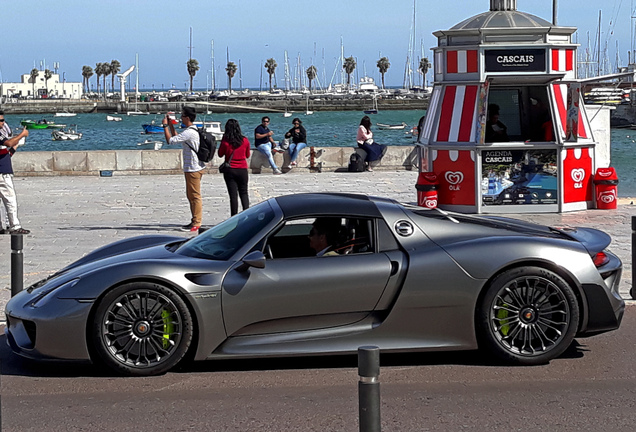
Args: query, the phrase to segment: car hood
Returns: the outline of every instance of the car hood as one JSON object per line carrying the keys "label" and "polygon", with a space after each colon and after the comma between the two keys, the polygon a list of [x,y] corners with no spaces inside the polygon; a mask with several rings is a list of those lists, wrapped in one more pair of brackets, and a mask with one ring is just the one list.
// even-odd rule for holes
{"label": "car hood", "polygon": [[[159,235],[149,235],[147,236],[140,236],[122,240],[106,245],[91,252],[60,271],[65,272],[92,262],[103,260],[107,258],[123,255],[135,251],[149,250],[149,249],[159,245],[164,246],[175,243],[179,243],[185,241],[183,237]],[[130,260],[130,257],[123,257],[122,260]],[[157,254],[156,250],[151,254]],[[153,258],[150,255],[146,258]]]}

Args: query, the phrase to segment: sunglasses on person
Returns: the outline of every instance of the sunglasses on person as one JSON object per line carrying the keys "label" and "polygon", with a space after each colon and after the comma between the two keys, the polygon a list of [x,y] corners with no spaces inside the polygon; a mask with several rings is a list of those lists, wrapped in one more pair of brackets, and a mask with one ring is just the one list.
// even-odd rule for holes
{"label": "sunglasses on person", "polygon": [[1,120],[0,118],[0,122],[4,122],[5,120],[3,117]]}

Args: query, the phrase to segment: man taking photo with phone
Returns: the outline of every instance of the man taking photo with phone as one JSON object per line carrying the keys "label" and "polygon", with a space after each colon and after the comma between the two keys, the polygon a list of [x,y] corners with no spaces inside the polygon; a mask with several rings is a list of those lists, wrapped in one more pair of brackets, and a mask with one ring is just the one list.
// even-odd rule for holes
{"label": "man taking photo with phone", "polygon": [[26,138],[29,134],[25,127],[16,137],[12,137],[12,131],[6,123],[4,112],[0,110],[0,197],[6,213],[7,220],[2,221],[4,227],[0,229],[0,234],[28,234],[31,232],[21,227],[17,214],[17,200],[12,179],[13,177],[11,158],[22,138]]}
{"label": "man taking photo with phone", "polygon": [[185,127],[181,133],[177,134],[168,114],[162,119],[162,125],[167,143],[171,145],[181,144],[183,151],[183,169],[185,177],[186,187],[186,195],[189,202],[192,217],[190,223],[180,228],[184,231],[197,233],[201,225],[202,219],[202,208],[201,181],[205,164],[198,159],[197,153],[200,143],[199,135],[196,128],[193,124],[196,118],[196,111],[193,107],[185,106],[182,108],[181,121]]}

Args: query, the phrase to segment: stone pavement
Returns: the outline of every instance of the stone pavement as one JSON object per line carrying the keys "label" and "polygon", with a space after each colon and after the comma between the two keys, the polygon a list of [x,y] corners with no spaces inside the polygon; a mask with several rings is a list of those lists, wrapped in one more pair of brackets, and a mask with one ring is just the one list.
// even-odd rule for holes
{"label": "stone pavement", "polygon": [[[14,178],[19,204],[19,216],[23,226],[33,233],[24,237],[24,263],[25,287],[78,259],[93,249],[117,240],[139,235],[161,233],[190,236],[177,230],[180,226],[189,223],[189,209],[184,190],[183,175],[151,175],[119,176],[115,173],[114,177],[63,176]],[[252,204],[280,195],[305,192],[339,192],[362,193],[390,198],[413,204],[416,200],[415,184],[417,179],[417,171],[377,171],[362,173],[330,172],[303,174],[294,172],[277,176],[269,174],[250,175],[250,199]],[[636,215],[636,206],[623,199],[618,210],[592,210],[560,214],[510,215],[517,218],[550,225],[588,226],[603,229],[613,237],[611,249],[623,260],[624,270],[619,293],[627,300],[631,286],[631,217]],[[229,207],[225,185],[221,175],[211,174],[203,177],[204,217],[203,226],[216,224],[229,217]],[[4,311],[4,306],[10,297],[10,235],[0,236],[0,261],[5,269],[0,275],[0,310]],[[4,314],[0,312],[0,321],[4,320]]]}

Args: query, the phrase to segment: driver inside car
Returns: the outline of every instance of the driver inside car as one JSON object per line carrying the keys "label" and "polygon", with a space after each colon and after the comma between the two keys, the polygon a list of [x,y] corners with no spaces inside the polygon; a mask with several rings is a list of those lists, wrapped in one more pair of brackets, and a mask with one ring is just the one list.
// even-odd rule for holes
{"label": "driver inside car", "polygon": [[336,256],[339,254],[332,248],[337,244],[339,233],[341,229],[341,222],[340,218],[335,218],[323,217],[315,220],[309,233],[309,246],[316,252],[316,256]]}

